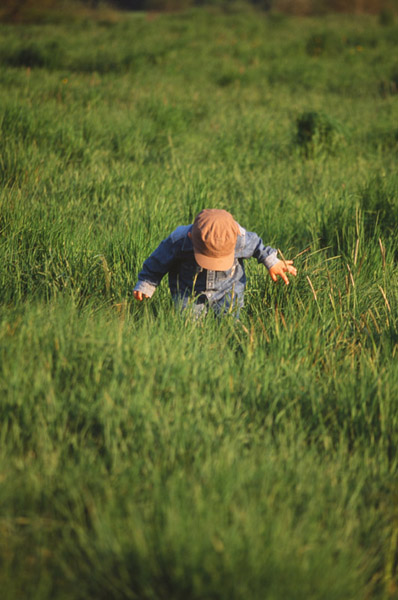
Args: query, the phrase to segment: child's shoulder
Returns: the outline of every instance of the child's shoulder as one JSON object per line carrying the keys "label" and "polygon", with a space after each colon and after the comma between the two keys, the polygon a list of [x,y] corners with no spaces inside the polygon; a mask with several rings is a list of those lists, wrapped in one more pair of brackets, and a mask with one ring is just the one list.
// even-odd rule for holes
{"label": "child's shoulder", "polygon": [[246,230],[238,223],[239,230],[239,234],[237,238],[236,249],[236,251],[240,250],[243,246],[244,248],[245,242]]}
{"label": "child's shoulder", "polygon": [[188,234],[192,227],[192,225],[181,225],[176,228],[170,235],[170,237],[173,243],[175,243],[181,240],[186,238]]}

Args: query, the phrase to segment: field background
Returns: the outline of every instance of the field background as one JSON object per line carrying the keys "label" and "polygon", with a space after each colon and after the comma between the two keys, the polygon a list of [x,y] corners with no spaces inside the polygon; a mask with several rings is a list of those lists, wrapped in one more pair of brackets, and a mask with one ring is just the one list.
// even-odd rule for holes
{"label": "field background", "polygon": [[[232,5],[228,10],[194,8],[179,14],[123,13],[103,9],[94,14],[76,13],[66,20],[0,26],[0,183],[0,588],[4,600],[36,599],[331,600],[398,598],[398,304],[398,168],[398,26],[392,14],[296,18]],[[229,209],[240,223],[295,260],[299,276],[287,287],[273,284],[264,268],[249,260],[246,305],[239,322],[209,318],[199,324],[174,312],[165,280],[149,303],[134,304],[131,292],[143,260],[176,225],[189,223],[203,206]]]}

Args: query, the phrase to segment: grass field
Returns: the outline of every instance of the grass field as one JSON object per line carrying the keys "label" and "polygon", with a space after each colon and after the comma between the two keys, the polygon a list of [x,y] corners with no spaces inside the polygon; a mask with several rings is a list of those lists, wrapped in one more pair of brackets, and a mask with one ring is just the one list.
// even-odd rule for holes
{"label": "grass field", "polygon": [[[102,21],[78,20],[55,24],[0,26],[0,181],[0,587],[4,600],[118,599],[155,600],[358,600],[398,598],[398,236],[398,25],[367,16],[296,19],[246,10],[223,12],[202,9],[174,15],[126,14]],[[203,207],[226,208],[242,225],[295,261],[299,276],[288,286],[273,284],[264,268],[249,260],[246,305],[240,321],[207,319],[197,324],[174,311],[165,280],[149,303],[133,302],[132,290],[144,258],[179,224],[188,224]]]}

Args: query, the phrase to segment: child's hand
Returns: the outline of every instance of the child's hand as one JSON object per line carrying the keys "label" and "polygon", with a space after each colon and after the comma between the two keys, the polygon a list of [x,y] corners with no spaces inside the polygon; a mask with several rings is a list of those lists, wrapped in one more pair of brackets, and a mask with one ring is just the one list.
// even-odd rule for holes
{"label": "child's hand", "polygon": [[296,276],[298,270],[293,266],[293,261],[291,260],[286,261],[280,260],[268,270],[273,281],[276,282],[279,275],[282,278],[286,285],[289,285],[289,280],[286,273]]}
{"label": "child's hand", "polygon": [[133,293],[134,298],[138,301],[142,301],[144,299],[148,298],[149,296],[145,294],[140,291],[136,290],[134,290]]}

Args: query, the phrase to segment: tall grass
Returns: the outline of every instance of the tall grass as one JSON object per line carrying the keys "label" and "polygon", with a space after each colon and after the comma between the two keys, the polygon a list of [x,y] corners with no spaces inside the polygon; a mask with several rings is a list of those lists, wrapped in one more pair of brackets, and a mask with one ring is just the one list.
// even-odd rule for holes
{"label": "tall grass", "polygon": [[[0,217],[0,587],[7,599],[120,598],[237,598],[391,599],[397,596],[398,299],[397,272],[397,96],[394,85],[397,28],[369,17],[297,20],[247,11],[224,13],[197,10],[178,15],[127,15],[110,24],[82,21],[54,26],[3,26],[0,30],[0,126],[2,143]],[[229,209],[240,223],[294,260],[300,274],[288,287],[273,284],[262,266],[249,261],[246,305],[240,320],[207,318],[198,323],[174,311],[165,280],[149,303],[134,304],[131,292],[143,260],[169,232],[207,206]]]}

